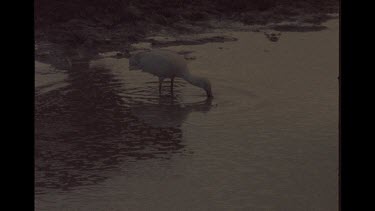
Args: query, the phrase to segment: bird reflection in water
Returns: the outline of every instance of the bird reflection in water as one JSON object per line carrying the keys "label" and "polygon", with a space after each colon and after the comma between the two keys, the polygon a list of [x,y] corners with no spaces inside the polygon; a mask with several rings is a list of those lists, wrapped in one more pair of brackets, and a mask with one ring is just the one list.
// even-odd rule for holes
{"label": "bird reflection in water", "polygon": [[180,127],[186,120],[188,116],[191,112],[200,112],[204,113],[208,112],[211,108],[212,102],[212,98],[207,98],[203,101],[189,104],[185,104],[183,105],[178,102],[177,99],[171,96],[160,96],[157,104],[140,104],[135,107],[131,108],[132,113],[141,120],[145,122],[150,125],[161,127]]}
{"label": "bird reflection in water", "polygon": [[73,63],[72,67],[68,72],[67,86],[35,97],[35,186],[37,194],[47,193],[48,189],[67,190],[84,185],[93,185],[106,179],[121,166],[126,166],[126,162],[133,162],[144,159],[171,159],[175,153],[183,153],[185,144],[182,140],[182,131],[180,127],[191,111],[208,112],[211,106],[211,101],[183,106],[173,99],[161,97],[157,105],[136,104],[136,100],[122,95],[125,91],[126,78],[115,77],[110,70],[103,68],[90,68],[88,60],[80,63]]}

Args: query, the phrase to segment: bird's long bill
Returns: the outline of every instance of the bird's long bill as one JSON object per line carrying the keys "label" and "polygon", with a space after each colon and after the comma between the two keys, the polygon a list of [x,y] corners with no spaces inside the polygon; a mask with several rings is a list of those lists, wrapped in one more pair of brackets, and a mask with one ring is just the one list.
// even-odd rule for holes
{"label": "bird's long bill", "polygon": [[213,98],[213,96],[211,90],[206,90],[207,97],[209,98]]}

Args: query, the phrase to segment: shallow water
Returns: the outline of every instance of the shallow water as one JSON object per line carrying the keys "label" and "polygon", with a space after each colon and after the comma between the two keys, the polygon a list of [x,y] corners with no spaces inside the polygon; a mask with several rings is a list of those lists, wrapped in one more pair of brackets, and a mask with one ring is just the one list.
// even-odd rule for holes
{"label": "shallow water", "polygon": [[283,32],[277,42],[270,42],[261,32],[228,32],[228,35],[238,38],[237,42],[211,43],[201,45],[175,46],[165,48],[176,51],[192,51],[193,60],[187,60],[192,73],[210,78],[213,88],[214,100],[206,100],[204,91],[194,87],[180,79],[175,82],[175,96],[171,98],[166,80],[162,97],[158,97],[157,78],[142,72],[128,71],[128,60],[106,57],[73,65],[71,70],[57,70],[44,63],[36,62],[36,114],[35,201],[36,210],[328,210],[338,210],[338,77],[339,32],[338,19],[325,23],[328,29],[316,32]]}

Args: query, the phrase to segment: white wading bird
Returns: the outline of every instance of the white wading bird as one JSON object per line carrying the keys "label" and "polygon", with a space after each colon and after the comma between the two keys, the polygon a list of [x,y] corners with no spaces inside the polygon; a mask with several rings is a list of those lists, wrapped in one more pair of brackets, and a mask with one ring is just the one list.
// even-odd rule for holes
{"label": "white wading bird", "polygon": [[137,70],[141,69],[142,71],[147,72],[156,76],[159,77],[159,94],[161,94],[162,83],[165,78],[171,78],[171,93],[173,93],[173,82],[175,77],[179,77],[182,78],[188,82],[193,85],[201,88],[206,91],[207,97],[211,98],[212,97],[211,85],[208,79],[201,77],[192,75],[189,71],[185,59],[181,56],[175,53],[169,51],[163,50],[152,50],[150,51],[138,53],[130,57],[129,62],[129,70]]}

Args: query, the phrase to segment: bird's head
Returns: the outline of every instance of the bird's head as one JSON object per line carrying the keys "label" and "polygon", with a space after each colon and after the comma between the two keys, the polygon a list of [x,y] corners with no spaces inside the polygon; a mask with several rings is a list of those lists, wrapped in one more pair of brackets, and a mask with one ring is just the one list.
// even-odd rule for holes
{"label": "bird's head", "polygon": [[183,78],[187,81],[193,85],[203,89],[205,90],[208,98],[212,98],[213,97],[212,92],[211,85],[210,81],[206,78],[196,76],[189,74],[188,74],[183,77]]}
{"label": "bird's head", "polygon": [[209,80],[205,78],[201,78],[198,82],[197,86],[198,84],[198,88],[199,87],[205,90],[208,98],[212,98],[213,97],[211,88],[211,84]]}

